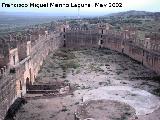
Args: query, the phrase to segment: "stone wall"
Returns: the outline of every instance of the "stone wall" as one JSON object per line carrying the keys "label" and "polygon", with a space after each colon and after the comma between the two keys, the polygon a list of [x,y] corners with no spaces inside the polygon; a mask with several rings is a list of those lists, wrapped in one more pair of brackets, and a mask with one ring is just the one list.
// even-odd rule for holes
{"label": "stone wall", "polygon": [[9,62],[9,51],[8,46],[5,41],[0,39],[0,68],[7,65]]}
{"label": "stone wall", "polygon": [[[98,29],[92,30],[65,30],[65,32],[63,31],[61,35],[62,36],[62,40],[64,44],[64,47],[71,48],[79,48],[83,47],[87,48],[96,47],[102,47],[111,49],[123,53],[127,55],[133,59],[136,60],[141,63],[145,66],[159,74],[160,74],[160,49],[153,44],[152,47],[150,43],[149,42],[146,47],[146,39],[145,37],[144,40],[140,40],[143,42],[144,41],[144,44],[140,43],[136,35],[136,30],[130,28],[129,30],[125,29],[124,31],[106,30],[105,28],[99,28],[99,31]],[[101,29],[106,32],[98,32],[102,30]],[[151,41],[148,37],[147,40],[149,39]]]}
{"label": "stone wall", "polygon": [[77,30],[73,31],[68,31],[63,34],[63,36],[62,36],[64,41],[65,47],[74,48],[81,48],[81,47],[85,48],[98,47],[98,45],[99,37],[96,31],[92,30],[85,30],[83,31]]}
{"label": "stone wall", "polygon": [[[53,52],[57,49],[61,47],[62,45],[60,37],[60,32],[58,32],[52,31],[52,32],[44,34],[39,34],[37,38],[30,41],[23,41],[21,46],[19,43],[19,48],[16,48],[9,50],[9,63],[7,67],[2,67],[0,70],[1,70],[0,75],[0,119],[1,120],[4,118],[6,113],[10,106],[14,101],[17,97],[24,97],[22,96],[26,94],[26,85],[28,84],[32,84],[34,81],[43,62],[51,51]],[[23,58],[19,60],[19,58]],[[15,58],[12,57],[15,56]]]}
{"label": "stone wall", "polygon": [[18,49],[16,48],[9,50],[9,66],[11,67],[16,65],[19,61],[18,53]]}
{"label": "stone wall", "polygon": [[0,79],[1,84],[0,85],[0,120],[4,120],[2,119],[4,118],[7,111],[10,106],[14,101],[16,98],[16,78],[15,74],[9,74],[11,75],[2,76],[4,77]]}
{"label": "stone wall", "polygon": [[[4,118],[5,114],[9,107],[17,97],[21,97],[26,94],[26,85],[33,84],[40,68],[49,53],[49,52],[53,52],[62,47],[71,48],[90,48],[95,47],[100,48],[102,47],[111,49],[123,53],[136,60],[140,62],[147,67],[151,69],[160,74],[160,52],[155,51],[154,49],[150,50],[145,47],[134,42],[135,40],[134,31],[117,31],[107,29],[103,27],[98,28],[94,29],[84,30],[72,30],[58,31],[61,30],[57,25],[56,27],[57,29],[49,32],[44,29],[33,30],[29,35],[30,39],[22,42],[22,46],[20,43],[18,48],[14,48],[6,50],[9,53],[5,54],[1,54],[0,61],[4,61],[0,65],[1,68],[0,75],[0,120]],[[13,54],[15,57],[15,63],[14,65]],[[5,53],[2,49],[0,53]],[[7,61],[4,65],[5,58]],[[21,52],[21,45],[23,49]],[[14,40],[13,43],[17,43]],[[152,46],[148,48],[153,48]],[[103,29],[103,33],[102,30],[100,30]]]}
{"label": "stone wall", "polygon": [[103,38],[104,42],[103,46],[106,48],[107,48],[118,51],[119,52],[123,53],[135,60],[136,60],[141,63],[145,66],[159,74],[160,74],[160,52],[151,50],[143,47],[144,46],[138,45],[132,41],[128,40],[126,42],[122,36],[120,37],[121,36],[116,36],[112,38],[111,39],[110,35],[104,35],[107,36]]}

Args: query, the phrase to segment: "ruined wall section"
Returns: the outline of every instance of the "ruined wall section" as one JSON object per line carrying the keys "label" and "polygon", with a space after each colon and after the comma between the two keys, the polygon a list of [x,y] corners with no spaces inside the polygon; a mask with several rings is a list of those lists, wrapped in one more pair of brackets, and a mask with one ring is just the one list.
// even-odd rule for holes
{"label": "ruined wall section", "polygon": [[[132,37],[128,35],[130,37],[127,37],[125,32],[122,33],[124,34],[120,34],[114,31],[110,32],[106,33],[108,34],[103,35],[102,40],[103,38],[104,42],[103,47],[118,51],[119,52],[123,53],[135,60],[139,61],[141,63],[145,66],[159,74],[160,74],[160,53],[158,48],[157,47],[153,47],[156,49],[150,49],[148,48],[153,48],[151,44],[149,43],[147,43],[147,47],[145,43],[143,44],[136,40],[138,38]],[[135,42],[136,41],[138,42]]]}
{"label": "ruined wall section", "polygon": [[[10,65],[1,67],[0,72],[0,94],[3,96],[0,96],[0,119],[4,118],[5,114],[9,107],[17,97],[21,97],[26,93],[27,89],[27,84],[33,84],[40,68],[49,53],[49,52],[53,52],[62,47],[71,48],[87,48],[98,47],[96,48],[102,47],[111,49],[123,53],[145,65],[147,67],[159,73],[160,73],[160,53],[159,49],[155,43],[148,43],[152,40],[148,39],[147,43],[143,46],[137,43],[133,33],[133,31],[129,32],[130,31],[118,31],[110,30],[107,26],[107,30],[105,27],[101,26],[101,28],[92,30],[67,30],[60,32],[59,30],[55,31],[50,31],[44,30],[40,32],[39,31],[34,34],[34,33],[29,36],[30,40],[25,42],[23,45],[25,56],[22,52],[23,59],[19,59],[21,54],[17,52],[21,49],[13,47],[12,49],[8,49],[8,47],[6,44],[8,51],[7,55],[8,63],[4,65]],[[5,51],[0,51],[3,53]],[[1,58],[3,58],[2,56],[1,54]],[[14,41],[11,42],[15,43]],[[153,39],[155,38],[150,38]]]}
{"label": "ruined wall section", "polygon": [[109,29],[107,24],[98,26],[100,27],[94,30],[72,30],[68,29],[64,30],[63,31],[61,35],[62,36],[62,40],[64,44],[63,46],[69,48],[79,48],[83,47],[87,48],[96,47],[102,48],[101,47],[112,49],[125,54],[133,59],[138,61],[150,69],[151,69],[159,74],[160,74],[160,44],[159,40],[160,36],[154,35],[147,36],[147,38],[144,37],[142,40],[137,37],[136,31],[134,28],[130,27],[127,28],[127,27],[122,30],[118,31],[112,30],[114,29]]}
{"label": "ruined wall section", "polygon": [[15,66],[19,61],[18,53],[18,49],[16,48],[12,49],[10,49],[9,52],[9,62],[8,66],[11,68]]}
{"label": "ruined wall section", "polygon": [[98,34],[96,30],[76,30],[72,31],[74,30],[71,30],[64,32],[63,38],[65,41],[64,43],[66,47],[73,48],[85,48],[98,47],[98,41],[99,39]]}
{"label": "ruined wall section", "polygon": [[32,41],[25,41],[23,45],[23,42],[22,45],[25,49],[21,52],[25,52],[25,57],[21,60],[19,61],[18,47],[10,50],[8,48],[9,52],[8,55],[9,62],[8,66],[4,66],[1,68],[0,69],[0,100],[0,120],[3,119],[4,119],[6,113],[9,107],[14,101],[17,97],[21,97],[26,94],[27,88],[27,84],[33,84],[34,81],[43,62],[46,58],[47,55],[52,51],[52,52],[56,50],[62,46],[62,42],[60,38],[60,32],[57,32],[53,31],[49,33],[46,30],[44,34],[39,33],[38,38],[37,35],[33,37],[37,39],[29,39]]}
{"label": "ruined wall section", "polygon": [[10,106],[14,101],[16,98],[16,75],[14,74],[8,74],[8,70],[6,70],[6,73],[3,73],[3,78],[0,78],[0,84],[1,82],[0,87],[0,120],[4,120],[2,119],[4,118],[7,111]]}
{"label": "ruined wall section", "polygon": [[21,61],[27,57],[26,48],[27,50],[27,42],[22,40],[20,41],[19,41],[17,46],[19,59]]}
{"label": "ruined wall section", "polygon": [[121,38],[122,38],[122,37],[121,33],[116,32],[118,33],[111,31],[107,31],[107,33],[105,34],[101,34],[101,38],[99,38],[103,40],[102,47],[103,45],[103,47],[118,51],[118,52],[122,52],[123,50],[122,42],[123,42]]}
{"label": "ruined wall section", "polygon": [[124,52],[123,53],[127,55],[133,59],[134,59],[142,63],[143,64],[144,55],[142,54],[144,54],[143,50],[144,52],[143,48],[140,47],[128,42],[129,43],[125,43],[124,50]]}
{"label": "ruined wall section", "polygon": [[124,48],[125,48],[124,51],[125,54],[134,59],[138,61],[144,65],[145,66],[159,74],[160,74],[160,53],[158,52],[154,52],[150,50],[143,48],[139,46],[137,46],[134,44],[126,44]]}
{"label": "ruined wall section", "polygon": [[4,41],[6,40],[0,39],[0,68],[2,68],[2,67],[7,65],[9,62],[9,47],[7,43]]}
{"label": "ruined wall section", "polygon": [[43,62],[46,58],[49,53],[50,52],[52,51],[53,52],[58,49],[61,45],[61,43],[59,33],[52,33],[54,32],[50,33],[46,35],[40,36],[39,39],[35,45],[33,46],[32,47],[31,52],[32,50],[31,55],[31,64],[32,64],[29,69],[30,69],[32,74],[30,80],[31,78],[32,83],[33,83],[37,75],[39,70],[40,70],[40,68],[43,63]]}
{"label": "ruined wall section", "polygon": [[160,74],[160,54],[159,53],[146,50],[144,52],[144,58],[146,59],[143,59],[143,64],[147,67],[153,70],[157,73]]}

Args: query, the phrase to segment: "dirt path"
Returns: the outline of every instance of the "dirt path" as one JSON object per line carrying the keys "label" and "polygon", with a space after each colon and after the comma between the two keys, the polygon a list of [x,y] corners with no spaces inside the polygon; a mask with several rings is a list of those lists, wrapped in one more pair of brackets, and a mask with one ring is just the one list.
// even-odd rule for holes
{"label": "dirt path", "polygon": [[[82,103],[84,94],[92,90],[97,89],[102,87],[113,86],[126,86],[139,89],[144,90],[156,95],[159,95],[160,87],[160,83],[152,78],[157,75],[148,69],[129,58],[118,53],[110,50],[104,49],[100,50],[94,49],[88,50],[82,50],[74,51],[66,50],[58,51],[54,54],[50,54],[43,65],[41,71],[40,71],[35,84],[40,83],[46,83],[48,84],[59,81],[69,83],[73,86],[75,91],[72,94],[60,97],[48,98],[47,97],[38,99],[31,98],[26,105],[22,107],[16,116],[16,120],[74,120],[74,113],[77,109],[78,105]],[[138,116],[140,120],[152,120],[159,120],[160,116],[160,111],[159,109],[154,112],[144,116],[145,115]],[[151,115],[153,117],[147,117]]]}

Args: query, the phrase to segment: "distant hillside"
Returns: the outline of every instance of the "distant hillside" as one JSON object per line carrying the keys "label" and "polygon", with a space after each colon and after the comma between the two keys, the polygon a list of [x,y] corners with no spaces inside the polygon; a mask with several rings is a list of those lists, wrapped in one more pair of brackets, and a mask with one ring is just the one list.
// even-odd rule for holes
{"label": "distant hillside", "polygon": [[33,25],[45,23],[49,23],[50,22],[59,19],[56,17],[43,14],[29,13],[18,12],[20,13],[8,12],[0,12],[0,34],[6,33],[7,32],[16,31],[28,26]]}
{"label": "distant hillside", "polygon": [[139,17],[137,18],[142,17],[160,17],[160,12],[153,12],[139,11],[132,10],[130,11],[115,13],[113,13],[106,16],[109,17]]}
{"label": "distant hillside", "polygon": [[[117,30],[121,29],[122,26],[132,26],[136,27],[137,30],[145,32],[156,32],[160,33],[160,12],[154,12],[138,11],[133,10],[129,11],[116,13],[114,13],[101,17],[101,21],[108,23],[109,23],[114,26]],[[96,18],[95,19],[96,21]]]}
{"label": "distant hillside", "polygon": [[24,29],[22,28],[32,25],[47,23],[52,22],[50,21],[61,20],[72,18],[74,18],[76,17],[62,16],[55,15],[51,13],[47,14],[48,13],[42,13],[26,12],[0,12],[0,34],[6,33],[7,32],[16,31],[20,29]]}
{"label": "distant hillside", "polygon": [[45,22],[45,21],[47,22],[53,19],[54,17],[55,16],[50,17],[52,16],[42,14],[30,13],[22,13],[24,12],[18,13],[12,13],[4,12],[0,12],[0,24],[22,24],[20,23],[25,24],[33,24],[41,22]]}

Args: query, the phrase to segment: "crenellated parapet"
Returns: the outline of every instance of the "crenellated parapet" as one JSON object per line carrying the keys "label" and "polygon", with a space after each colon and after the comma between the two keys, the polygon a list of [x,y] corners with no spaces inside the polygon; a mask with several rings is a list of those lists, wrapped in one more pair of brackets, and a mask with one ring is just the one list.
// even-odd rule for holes
{"label": "crenellated parapet", "polygon": [[9,107],[14,101],[17,97],[23,97],[26,93],[28,84],[33,84],[36,77],[40,68],[50,51],[53,51],[57,49],[61,46],[60,35],[59,37],[60,33],[59,31],[53,31],[51,27],[39,27],[35,28],[30,28],[22,32],[12,33],[11,33],[5,37],[0,38],[0,91],[0,119],[3,119]]}
{"label": "crenellated parapet", "polygon": [[74,22],[63,22],[51,23],[50,26],[41,26],[31,27],[27,29],[22,32],[12,33],[3,37],[0,37],[0,94],[3,96],[0,96],[0,119],[3,119],[5,114],[9,107],[17,97],[23,97],[26,93],[27,89],[27,85],[33,84],[40,68],[49,53],[54,51],[62,47],[71,48],[90,48],[94,47],[99,48],[107,48],[121,52],[138,61],[147,67],[153,70],[158,73],[160,73],[160,36],[157,34],[140,34],[142,33],[132,26],[123,27],[123,28],[119,30],[115,30],[113,26],[107,23],[90,24],[86,22],[80,21]]}
{"label": "crenellated parapet", "polygon": [[145,41],[145,45],[147,48],[148,49],[152,51],[160,52],[160,34],[158,33],[150,33],[145,35],[146,40]]}
{"label": "crenellated parapet", "polygon": [[83,23],[79,24],[76,24],[80,22],[76,22],[71,25],[69,23],[69,27],[63,26],[62,25],[63,30],[61,34],[61,39],[64,43],[64,47],[75,48],[79,48],[83,47],[87,48],[96,47],[102,48],[101,47],[107,48],[121,52],[136,60],[140,62],[147,67],[148,67],[158,73],[160,73],[160,35],[157,34],[159,33],[152,33],[148,34],[141,31],[139,31],[133,26],[127,26],[123,27],[119,30],[114,29],[114,27],[109,24],[105,23],[99,23],[90,29],[88,29],[90,25],[85,24],[85,28],[88,28],[86,29],[82,29],[81,26],[83,26]]}

